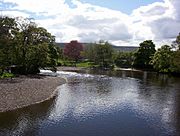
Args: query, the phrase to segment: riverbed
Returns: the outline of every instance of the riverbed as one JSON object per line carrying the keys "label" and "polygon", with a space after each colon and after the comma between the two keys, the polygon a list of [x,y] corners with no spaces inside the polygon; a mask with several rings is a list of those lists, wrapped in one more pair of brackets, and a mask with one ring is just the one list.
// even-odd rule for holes
{"label": "riverbed", "polygon": [[42,103],[13,111],[0,114],[0,135],[6,136],[17,136],[21,135],[26,136],[30,135],[35,136],[93,136],[156,136],[176,136],[180,135],[180,78],[170,77],[168,75],[164,75],[151,72],[133,71],[94,71],[89,71],[82,73],[58,71],[56,74],[49,71],[42,71],[42,74],[49,75],[59,76],[67,79],[67,83],[59,87],[57,98]]}

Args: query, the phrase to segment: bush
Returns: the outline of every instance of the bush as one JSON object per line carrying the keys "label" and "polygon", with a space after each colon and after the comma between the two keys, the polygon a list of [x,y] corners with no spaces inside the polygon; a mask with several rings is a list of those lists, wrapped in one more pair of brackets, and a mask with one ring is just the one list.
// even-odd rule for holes
{"label": "bush", "polygon": [[61,62],[57,62],[57,66],[62,66],[62,63]]}

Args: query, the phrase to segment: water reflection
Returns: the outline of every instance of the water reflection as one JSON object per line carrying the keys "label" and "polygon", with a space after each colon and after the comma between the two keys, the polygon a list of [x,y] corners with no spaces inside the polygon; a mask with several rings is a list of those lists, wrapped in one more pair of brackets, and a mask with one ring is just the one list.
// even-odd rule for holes
{"label": "water reflection", "polygon": [[54,101],[53,99],[43,103],[35,105],[21,109],[15,110],[10,112],[0,113],[0,135],[5,136],[34,136],[38,135],[39,132],[38,132],[40,124],[42,123],[42,121],[48,117],[52,107]]}
{"label": "water reflection", "polygon": [[[0,134],[11,134],[16,135],[21,134],[26,135],[30,134],[40,136],[54,136],[58,135],[71,136],[75,136],[84,135],[88,136],[97,135],[95,136],[123,135],[144,136],[161,135],[165,136],[172,135],[179,135],[180,127],[180,79],[154,73],[150,72],[132,71],[99,71],[89,71],[83,74],[71,72],[58,72],[58,76],[64,77],[68,79],[68,83],[61,86],[57,97],[54,102],[51,101],[44,105],[40,105],[35,108],[31,107],[23,109],[19,111],[10,112],[5,114],[0,114],[0,125]],[[47,74],[53,74],[48,71],[42,71]]]}

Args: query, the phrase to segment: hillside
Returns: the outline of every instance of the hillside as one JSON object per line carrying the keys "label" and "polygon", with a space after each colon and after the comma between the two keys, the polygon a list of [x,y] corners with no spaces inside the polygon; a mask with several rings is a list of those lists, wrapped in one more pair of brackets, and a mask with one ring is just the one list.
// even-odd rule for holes
{"label": "hillside", "polygon": [[[112,45],[115,50],[125,52],[129,52],[137,50],[139,48],[136,46],[120,46]],[[55,44],[61,48],[65,48],[64,47],[66,43],[57,43]],[[88,46],[90,44],[88,43],[81,43],[85,46]]]}

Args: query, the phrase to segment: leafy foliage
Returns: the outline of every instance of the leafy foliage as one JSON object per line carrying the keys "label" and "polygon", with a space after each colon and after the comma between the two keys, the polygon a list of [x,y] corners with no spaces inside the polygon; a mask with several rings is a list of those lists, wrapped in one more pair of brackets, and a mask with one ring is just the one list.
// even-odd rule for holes
{"label": "leafy foliage", "polygon": [[84,55],[82,56],[90,61],[95,62],[96,58],[96,48],[95,50],[96,43],[90,43],[86,46],[85,47],[85,48],[82,54]]}
{"label": "leafy foliage", "polygon": [[83,45],[77,41],[71,41],[71,42],[66,44],[64,50],[64,55],[70,59],[76,61],[76,62],[80,59],[82,58],[81,53],[83,50]]}
{"label": "leafy foliage", "polygon": [[138,50],[135,54],[135,56],[134,65],[133,63],[134,67],[139,68],[147,69],[152,68],[152,65],[150,63],[152,57],[156,51],[155,48],[155,44],[151,41],[153,40],[147,40],[145,41],[141,43],[140,42],[140,46]]}
{"label": "leafy foliage", "polygon": [[180,32],[178,36],[177,36],[175,41],[173,42],[172,47],[176,50],[180,50]]}
{"label": "leafy foliage", "polygon": [[133,52],[118,52],[115,57],[114,60],[114,64],[115,62],[116,66],[124,68],[128,68],[132,67],[133,59],[134,61],[134,56]]}
{"label": "leafy foliage", "polygon": [[3,69],[7,66],[11,65],[11,62],[13,58],[13,50],[14,46],[13,41],[14,33],[17,29],[17,25],[15,19],[6,17],[0,17],[0,67]]}
{"label": "leafy foliage", "polygon": [[156,71],[161,72],[166,73],[171,71],[171,65],[173,52],[171,51],[171,47],[167,45],[162,46],[159,50],[158,48],[158,50],[154,55],[151,62],[152,62],[152,64],[155,70],[158,70]]}
{"label": "leafy foliage", "polygon": [[172,57],[173,59],[172,58],[171,68],[171,72],[178,73],[180,73],[180,50],[174,52]]}
{"label": "leafy foliage", "polygon": [[22,18],[18,18],[0,17],[0,34],[1,32],[0,39],[0,66],[2,70],[3,70],[12,65],[16,66],[18,70],[16,72],[23,74],[34,73],[35,73],[39,72],[39,68],[41,68],[49,66],[54,67],[58,58],[58,54],[57,47],[56,48],[54,44],[55,42],[55,37],[50,34],[45,28],[39,27],[33,22],[31,20]]}
{"label": "leafy foliage", "polygon": [[90,43],[92,44],[88,45],[88,49],[87,47],[84,54],[86,54],[85,57],[91,61],[97,64],[101,67],[102,67],[106,68],[111,66],[113,63],[113,51],[114,53],[112,46],[113,45],[111,45],[107,42],[100,41],[99,43]]}

